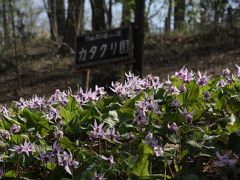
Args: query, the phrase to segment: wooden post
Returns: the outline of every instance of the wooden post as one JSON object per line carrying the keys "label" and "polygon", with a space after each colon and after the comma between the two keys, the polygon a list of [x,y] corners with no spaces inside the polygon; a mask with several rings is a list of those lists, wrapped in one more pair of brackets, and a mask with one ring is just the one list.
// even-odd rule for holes
{"label": "wooden post", "polygon": [[80,86],[81,86],[83,90],[87,91],[90,87],[90,76],[91,72],[90,74],[90,69],[85,69],[81,71],[80,72],[81,76],[80,77]]}
{"label": "wooden post", "polygon": [[90,80],[90,71],[88,68],[86,72],[85,86],[85,90],[86,92],[89,88]]}
{"label": "wooden post", "polygon": [[133,70],[134,74],[140,75],[141,78],[143,74],[143,65],[144,47],[144,23],[145,5],[145,0],[135,0],[135,12],[134,35],[134,56],[135,62],[133,65]]}

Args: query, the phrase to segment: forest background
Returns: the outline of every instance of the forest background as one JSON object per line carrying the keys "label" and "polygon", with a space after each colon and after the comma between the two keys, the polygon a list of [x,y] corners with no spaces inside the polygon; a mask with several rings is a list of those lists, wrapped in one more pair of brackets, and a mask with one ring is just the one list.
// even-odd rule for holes
{"label": "forest background", "polygon": [[[39,1],[33,0],[0,0],[0,103],[8,103],[21,97],[30,97],[34,94],[47,96],[53,93],[55,89],[66,89],[70,86],[75,92],[82,83],[81,73],[73,68],[74,62],[76,39],[77,36],[91,32],[103,31],[109,29],[129,26],[134,20],[135,0],[43,0]],[[145,0],[145,39],[144,74],[154,74],[166,79],[168,74],[170,75],[185,64],[189,69],[207,71],[211,74],[217,74],[223,68],[234,68],[234,64],[239,64],[240,56],[240,0]],[[112,81],[118,80],[122,78],[125,70],[125,66],[118,66],[111,65],[108,67],[92,69],[91,83],[90,87],[96,84],[108,88]]]}

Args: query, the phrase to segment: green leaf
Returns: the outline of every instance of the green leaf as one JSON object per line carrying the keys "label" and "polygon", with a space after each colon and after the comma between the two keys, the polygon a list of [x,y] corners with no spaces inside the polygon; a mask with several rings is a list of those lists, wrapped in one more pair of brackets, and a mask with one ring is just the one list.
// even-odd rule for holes
{"label": "green leaf", "polygon": [[61,108],[60,111],[60,116],[65,120],[63,121],[67,124],[73,120],[75,116],[73,112],[70,111],[65,109],[66,108]]}
{"label": "green leaf", "polygon": [[136,97],[128,99],[124,102],[123,107],[126,108],[133,108],[134,110],[135,106],[136,101],[137,101],[144,95],[141,93],[136,96]]}
{"label": "green leaf", "polygon": [[116,111],[109,111],[108,114],[103,115],[103,121],[109,125],[110,127],[114,127],[119,121],[118,115]]}
{"label": "green leaf", "polygon": [[134,165],[132,171],[132,173],[136,175],[137,176],[141,177],[144,176],[148,176],[150,175],[149,168],[149,159],[148,159],[150,155],[153,155],[154,153],[152,149],[149,145],[145,144],[141,143],[143,144],[140,144],[138,149],[139,155],[137,162]]}
{"label": "green leaf", "polygon": [[14,170],[9,170],[11,171],[6,171],[8,172],[4,173],[4,177],[7,177],[16,178],[16,174]]}
{"label": "green leaf", "polygon": [[191,140],[186,143],[188,144],[192,147],[199,150],[202,150],[202,145],[198,143],[194,140]]}
{"label": "green leaf", "polygon": [[45,164],[45,167],[50,170],[51,170],[51,171],[55,169],[56,165],[57,164],[49,162]]}
{"label": "green leaf", "polygon": [[71,141],[66,137],[64,135],[64,137],[60,139],[60,142],[61,146],[62,146],[70,150],[73,150],[74,148]]}
{"label": "green leaf", "polygon": [[25,138],[23,135],[12,135],[11,137],[12,141],[16,143],[17,144],[18,144],[22,143]]}

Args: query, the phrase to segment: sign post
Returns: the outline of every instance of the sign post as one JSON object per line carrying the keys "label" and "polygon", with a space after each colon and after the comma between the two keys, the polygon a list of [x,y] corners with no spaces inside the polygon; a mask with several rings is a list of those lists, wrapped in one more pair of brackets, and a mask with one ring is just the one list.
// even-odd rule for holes
{"label": "sign post", "polygon": [[76,66],[78,69],[87,70],[84,78],[86,79],[85,84],[85,89],[88,89],[89,84],[90,68],[93,67],[108,64],[114,64],[118,63],[125,64],[133,64],[133,73],[142,76],[143,72],[144,38],[144,22],[145,4],[145,0],[135,0],[135,20],[134,24],[128,27],[124,28],[118,28],[107,31],[88,34],[86,35],[80,36],[77,38],[76,57]]}
{"label": "sign post", "polygon": [[132,43],[132,32],[131,27],[127,28],[119,28],[103,32],[94,33],[78,37],[77,41],[77,45],[76,64],[79,68],[86,68],[112,63],[132,63],[132,55],[133,57],[132,48],[133,50]]}

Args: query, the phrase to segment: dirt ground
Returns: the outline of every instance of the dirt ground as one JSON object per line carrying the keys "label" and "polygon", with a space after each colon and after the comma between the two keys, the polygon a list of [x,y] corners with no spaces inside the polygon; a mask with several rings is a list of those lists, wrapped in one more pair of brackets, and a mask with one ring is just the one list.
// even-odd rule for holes
{"label": "dirt ground", "polygon": [[[210,74],[215,75],[220,73],[223,68],[235,69],[235,64],[240,64],[240,33],[239,29],[221,30],[222,29],[212,32],[204,33],[193,36],[182,36],[178,35],[172,36],[162,36],[146,37],[144,64],[144,75],[151,74],[160,76],[162,79],[166,79],[167,75],[171,75],[177,70],[184,66],[195,71],[206,71]],[[17,100],[21,97],[30,98],[33,94],[48,97],[57,89],[63,90],[71,87],[75,92],[82,83],[81,80],[82,74],[73,68],[74,62],[74,56],[62,57],[56,55],[57,49],[56,45],[49,41],[31,41],[29,47],[27,43],[25,48],[20,49],[17,56],[20,65],[21,83],[21,91],[18,90],[18,80],[16,77],[16,66],[8,62],[15,62],[10,49],[9,52],[10,56],[3,56],[4,64],[0,66],[0,104],[10,104],[13,100]],[[115,81],[124,74],[124,66],[122,66],[120,73],[112,70],[115,65],[95,70],[92,76],[92,84],[96,83],[102,85],[110,84],[111,81]]]}

